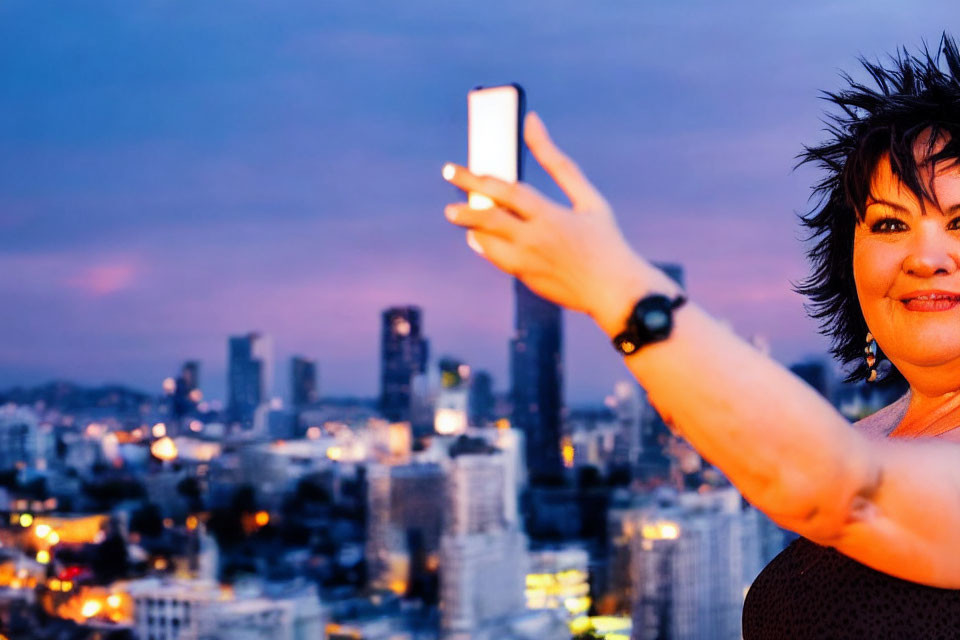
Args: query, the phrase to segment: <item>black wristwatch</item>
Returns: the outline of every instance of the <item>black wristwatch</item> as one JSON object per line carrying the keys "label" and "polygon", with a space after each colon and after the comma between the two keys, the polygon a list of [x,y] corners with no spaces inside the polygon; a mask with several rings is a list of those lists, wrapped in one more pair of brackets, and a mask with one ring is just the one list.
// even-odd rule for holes
{"label": "black wristwatch", "polygon": [[627,320],[627,328],[613,339],[613,345],[621,355],[630,355],[646,344],[663,340],[669,336],[673,327],[673,311],[686,302],[686,297],[681,294],[672,300],[664,294],[651,294],[639,300],[634,307]]}

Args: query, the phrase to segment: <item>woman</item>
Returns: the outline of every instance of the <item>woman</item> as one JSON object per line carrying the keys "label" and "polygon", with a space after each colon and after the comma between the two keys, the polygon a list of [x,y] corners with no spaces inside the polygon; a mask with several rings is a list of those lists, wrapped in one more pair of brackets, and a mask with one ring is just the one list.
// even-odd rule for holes
{"label": "woman", "polygon": [[960,59],[955,42],[945,34],[936,55],[898,57],[889,69],[862,61],[878,86],[870,88],[850,80],[846,91],[826,95],[843,110],[830,124],[831,141],[802,153],[802,162],[817,161],[828,175],[814,190],[822,196],[814,212],[801,218],[819,240],[809,254],[814,272],[798,290],[811,297],[825,333],[833,336],[833,354],[853,369],[847,380],[876,380],[884,365],[910,384],[906,396],[854,428],[810,386],[733,334],[684,295],[676,284],[628,246],[605,199],[554,144],[533,112],[525,120],[525,139],[533,154],[569,198],[571,208],[551,201],[529,186],[473,175],[463,167],[445,164],[443,176],[462,189],[487,194],[497,206],[479,212],[459,203],[445,207],[448,220],[467,229],[467,242],[477,252],[545,298],[590,315],[624,355],[626,363],[664,419],[772,520],[802,536],[768,565],[748,592],[743,618],[745,638],[848,637],[960,637],[960,349]]}

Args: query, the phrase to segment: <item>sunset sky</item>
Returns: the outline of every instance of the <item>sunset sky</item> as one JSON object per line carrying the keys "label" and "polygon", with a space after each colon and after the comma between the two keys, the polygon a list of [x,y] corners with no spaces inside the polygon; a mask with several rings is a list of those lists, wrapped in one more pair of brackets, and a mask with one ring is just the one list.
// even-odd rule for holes
{"label": "sunset sky", "polygon": [[[826,353],[827,346],[790,287],[807,273],[796,212],[807,210],[814,169],[791,170],[801,146],[822,140],[822,91],[841,88],[840,69],[862,78],[856,56],[881,57],[901,46],[937,45],[942,31],[959,23],[957,1],[787,3],[641,0],[604,2],[553,0],[286,2],[87,1],[68,3],[4,0],[0,11],[0,387],[64,378],[83,383],[118,382],[156,392],[184,359],[201,360],[201,384],[209,397],[224,398],[227,336],[256,329],[272,334],[277,348],[277,393],[285,395],[289,355],[298,353],[318,360],[322,395],[375,395],[378,391],[379,312],[390,305],[419,304],[433,357],[450,354],[493,373],[497,390],[505,389],[514,311],[510,278],[468,249],[462,230],[444,221],[442,206],[460,195],[439,176],[444,161],[466,162],[466,91],[474,85],[519,82],[557,140],[608,197],[631,244],[649,259],[683,264],[691,298],[746,337],[761,332],[781,363]],[[590,319],[568,311],[565,315],[565,390],[570,403],[600,401],[629,371]],[[557,198],[559,193],[529,158],[529,180]]]}

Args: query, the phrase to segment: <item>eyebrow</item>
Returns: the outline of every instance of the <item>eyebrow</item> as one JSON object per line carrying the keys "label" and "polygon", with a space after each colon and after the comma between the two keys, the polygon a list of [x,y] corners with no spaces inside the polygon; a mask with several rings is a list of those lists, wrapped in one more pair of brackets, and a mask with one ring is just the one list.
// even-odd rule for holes
{"label": "eyebrow", "polygon": [[[871,199],[867,203],[865,208],[875,205],[884,205],[904,214],[910,214],[910,210],[902,205],[882,199]],[[944,215],[951,215],[956,213],[960,213],[960,203],[956,203],[946,208]]]}

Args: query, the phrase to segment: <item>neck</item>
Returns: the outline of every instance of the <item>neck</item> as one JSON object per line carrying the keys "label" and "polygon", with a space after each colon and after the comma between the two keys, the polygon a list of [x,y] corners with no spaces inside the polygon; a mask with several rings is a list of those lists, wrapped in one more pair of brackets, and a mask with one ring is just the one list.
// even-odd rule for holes
{"label": "neck", "polygon": [[891,437],[915,437],[939,435],[960,426],[960,390],[954,390],[941,393],[929,393],[911,384],[909,404],[903,418],[889,435]]}

